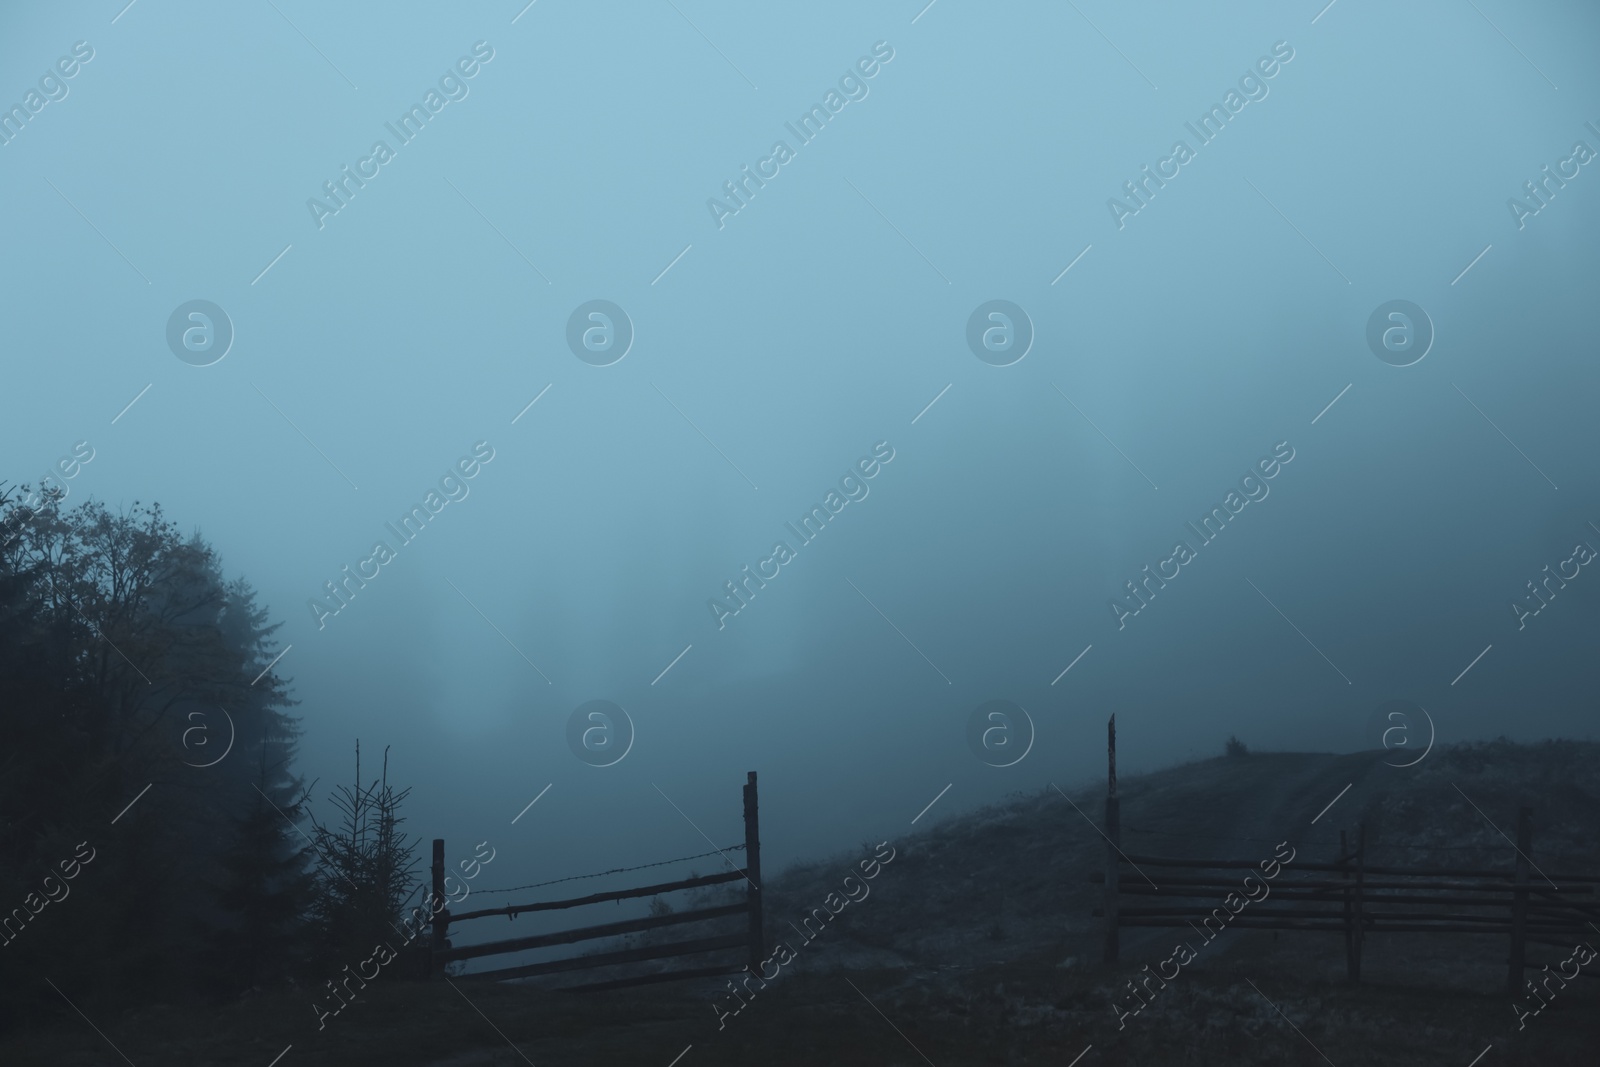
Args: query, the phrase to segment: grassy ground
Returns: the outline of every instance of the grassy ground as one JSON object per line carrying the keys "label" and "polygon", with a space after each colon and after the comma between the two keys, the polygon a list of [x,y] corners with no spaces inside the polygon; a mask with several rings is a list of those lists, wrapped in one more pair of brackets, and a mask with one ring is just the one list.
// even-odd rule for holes
{"label": "grassy ground", "polygon": [[[85,1001],[89,1022],[62,1002],[32,1021],[37,1030],[0,1040],[0,1065],[186,1065],[257,1067],[304,1065],[431,1067],[670,1065],[806,1065],[1070,1065],[1167,1065],[1232,1067],[1377,1064],[1387,1067],[1600,1065],[1600,980],[1577,978],[1521,1031],[1505,985],[1505,936],[1385,934],[1367,941],[1361,987],[1345,984],[1343,940],[1336,934],[1228,930],[1122,1028],[1113,1001],[1126,996],[1125,983],[1171,954],[1172,930],[1124,930],[1120,964],[1099,965],[1098,888],[1087,877],[1103,866],[1104,844],[1084,813],[1099,814],[1096,792],[1045,789],[899,839],[867,899],[848,907],[773,984],[720,1030],[715,1008],[722,983],[701,981],[585,995],[470,981],[376,984],[319,1031],[311,991],[274,991],[220,1007],[173,1006],[121,1013]],[[1592,831],[1600,806],[1600,745],[1515,746],[1497,743],[1438,751],[1411,774],[1392,773],[1371,755],[1266,754],[1197,763],[1123,781],[1124,839],[1134,852],[1264,858],[1277,840],[1291,839],[1306,859],[1331,859],[1340,827],[1366,820],[1373,862],[1510,866],[1510,848],[1487,821],[1533,799],[1539,805],[1534,852],[1552,873],[1600,870]],[[765,892],[769,930],[782,939],[874,846],[785,871]],[[1565,957],[1567,950],[1530,948],[1532,970]],[[1334,812],[1312,822],[1337,797]]]}
{"label": "grassy ground", "polygon": [[1487,1048],[1478,1067],[1590,1065],[1600,1061],[1600,990],[1569,986],[1520,1034],[1505,994],[1396,984],[1385,974],[1356,989],[1328,977],[1336,946],[1321,941],[1312,975],[1295,962],[1312,958],[1311,944],[1284,944],[1264,934],[1210,966],[1198,961],[1119,1030],[1110,997],[1139,967],[1139,958],[1113,968],[1054,966],[1055,951],[1031,961],[968,970],[843,972],[782,977],[719,1031],[711,1004],[716,989],[703,982],[581,995],[464,981],[375,985],[319,1033],[309,997],[302,993],[267,994],[219,1009],[169,1007],[96,1020],[106,1038],[66,1009],[45,1033],[0,1044],[0,1062],[10,1065],[122,1064],[107,1038],[134,1064],[265,1067],[290,1044],[280,1065],[466,1067],[669,1064],[688,1048],[678,1065],[976,1065],[1067,1064],[1092,1044],[1081,1065],[1211,1065],[1382,1064],[1393,1067],[1470,1063]]}

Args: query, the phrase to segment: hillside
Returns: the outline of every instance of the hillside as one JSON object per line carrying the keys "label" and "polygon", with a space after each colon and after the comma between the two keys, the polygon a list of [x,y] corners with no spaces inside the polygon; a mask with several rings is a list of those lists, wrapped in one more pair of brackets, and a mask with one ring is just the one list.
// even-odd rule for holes
{"label": "hillside", "polygon": [[[1258,860],[1286,840],[1306,859],[1333,861],[1344,829],[1353,843],[1358,824],[1365,821],[1370,864],[1509,868],[1515,857],[1511,843],[1518,804],[1535,806],[1533,861],[1547,871],[1600,873],[1600,745],[1562,741],[1531,746],[1497,742],[1439,749],[1416,767],[1396,770],[1382,751],[1347,755],[1272,753],[1206,760],[1120,781],[1123,850],[1130,854]],[[895,843],[899,856],[875,883],[869,902],[846,909],[828,935],[810,944],[802,966],[970,967],[1005,962],[1059,940],[1064,959],[1098,959],[1101,932],[1090,911],[1100,903],[1101,889],[1086,874],[1104,870],[1106,843],[1096,827],[1103,821],[1104,784],[1065,791],[1050,788],[947,821]],[[856,855],[787,870],[769,890],[768,914],[774,922],[817,905]],[[1145,941],[1169,939],[1158,932],[1124,931],[1123,952],[1131,958]]]}
{"label": "hillside", "polygon": [[[807,941],[797,927],[877,843],[771,876],[766,892],[768,939],[789,939],[797,956],[770,987],[718,1029],[720,981],[707,980],[580,996],[522,984],[378,985],[324,1034],[315,1033],[306,993],[273,993],[227,1007],[201,1026],[178,1008],[99,1022],[135,1063],[265,1064],[292,1042],[282,1067],[303,1063],[448,1065],[657,1063],[706,1064],[1066,1064],[1092,1045],[1082,1064],[1458,1063],[1551,1065],[1593,1063],[1600,1027],[1600,983],[1575,980],[1520,1035],[1504,983],[1506,939],[1491,935],[1387,935],[1369,940],[1363,986],[1345,986],[1343,949],[1337,934],[1229,930],[1140,1018],[1120,1030],[1112,1003],[1126,982],[1168,953],[1171,931],[1126,930],[1117,966],[1100,965],[1101,926],[1091,914],[1102,892],[1088,877],[1104,867],[1105,841],[1085,817],[1100,821],[1103,785],[1060,791],[1053,787],[929,826],[898,840],[865,894]],[[1344,755],[1272,753],[1220,758],[1121,779],[1124,850],[1136,854],[1264,859],[1286,840],[1305,858],[1332,859],[1340,831],[1366,821],[1370,862],[1509,868],[1513,850],[1499,830],[1511,832],[1518,803],[1534,805],[1533,861],[1546,872],[1600,874],[1600,744],[1567,742],[1517,745],[1502,741],[1437,749],[1415,768],[1391,769],[1380,752]],[[0,1063],[121,1063],[81,1020],[63,1013],[47,1036],[0,1046]],[[1534,968],[1565,955],[1545,948],[1529,955]]]}

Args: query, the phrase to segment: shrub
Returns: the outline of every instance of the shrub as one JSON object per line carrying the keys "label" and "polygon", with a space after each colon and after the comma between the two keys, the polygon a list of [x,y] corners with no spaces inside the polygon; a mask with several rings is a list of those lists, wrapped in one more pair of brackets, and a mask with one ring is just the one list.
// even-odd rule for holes
{"label": "shrub", "polygon": [[1225,752],[1228,757],[1243,757],[1249,755],[1249,750],[1247,746],[1235,736],[1230,735],[1225,746]]}

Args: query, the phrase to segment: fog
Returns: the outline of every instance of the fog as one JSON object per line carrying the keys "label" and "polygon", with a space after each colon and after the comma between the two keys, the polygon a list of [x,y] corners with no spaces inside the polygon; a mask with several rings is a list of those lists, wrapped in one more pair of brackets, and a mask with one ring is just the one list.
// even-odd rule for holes
{"label": "fog", "polygon": [[[68,501],[159,502],[183,529],[200,532],[270,608],[304,731],[298,772],[323,792],[384,746],[417,837],[495,844],[491,886],[516,885],[696,853],[742,841],[738,787],[757,770],[767,868],[903,834],[1011,793],[1103,775],[1106,719],[1117,715],[1125,773],[1218,754],[1231,734],[1257,749],[1348,751],[1376,747],[1372,711],[1398,698],[1428,709],[1439,739],[1590,737],[1599,594],[1575,545],[1600,546],[1592,408],[1599,377],[1588,305],[1597,266],[1598,12],[1584,5],[1235,3],[1208,13],[1110,5],[812,4],[781,11],[728,3],[392,5],[381,13],[293,0],[235,6],[115,3],[13,7],[0,17],[0,103],[46,98],[4,131],[6,413],[0,431],[9,482],[72,468]],[[574,710],[598,699],[623,708],[633,736],[620,759],[568,743]],[[977,708],[1013,701],[1005,758],[969,741]]]}

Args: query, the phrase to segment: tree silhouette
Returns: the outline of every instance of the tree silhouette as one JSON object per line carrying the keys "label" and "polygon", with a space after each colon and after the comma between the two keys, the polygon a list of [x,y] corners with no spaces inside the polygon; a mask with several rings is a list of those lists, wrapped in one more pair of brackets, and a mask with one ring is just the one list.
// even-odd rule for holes
{"label": "tree silhouette", "polygon": [[396,947],[407,938],[401,925],[402,911],[416,889],[417,843],[400,829],[405,820],[398,812],[411,789],[397,790],[387,782],[388,748],[384,755],[382,774],[367,785],[362,784],[358,740],[354,786],[338,786],[329,800],[342,816],[336,826],[327,826],[311,817],[320,867],[312,914],[318,933],[318,943],[328,947],[335,960],[351,961],[370,955],[375,945],[386,942]]}
{"label": "tree silhouette", "polygon": [[222,876],[211,885],[211,892],[225,919],[208,927],[207,969],[214,992],[234,993],[262,987],[306,971],[307,917],[315,881],[309,869],[312,846],[303,843],[293,825],[302,815],[301,803],[277,804],[267,796],[272,784],[266,744],[260,746],[257,795],[232,822],[231,840],[219,860]]}
{"label": "tree silhouette", "polygon": [[[289,837],[299,783],[291,770],[298,731],[286,683],[270,670],[272,625],[246,581],[225,579],[217,554],[196,534],[184,538],[158,507],[137,504],[118,514],[93,501],[65,510],[60,493],[41,489],[20,497],[0,486],[0,893],[8,905],[32,901],[7,929],[0,951],[0,1027],[38,1010],[60,1011],[60,999],[36,978],[44,968],[82,1004],[122,1004],[205,988],[239,988],[280,977],[299,946],[283,910],[305,908],[304,864]],[[200,964],[215,954],[223,930],[234,939],[230,982]],[[84,843],[96,856],[64,887],[58,867]],[[70,891],[70,901],[43,903],[41,886]]]}

